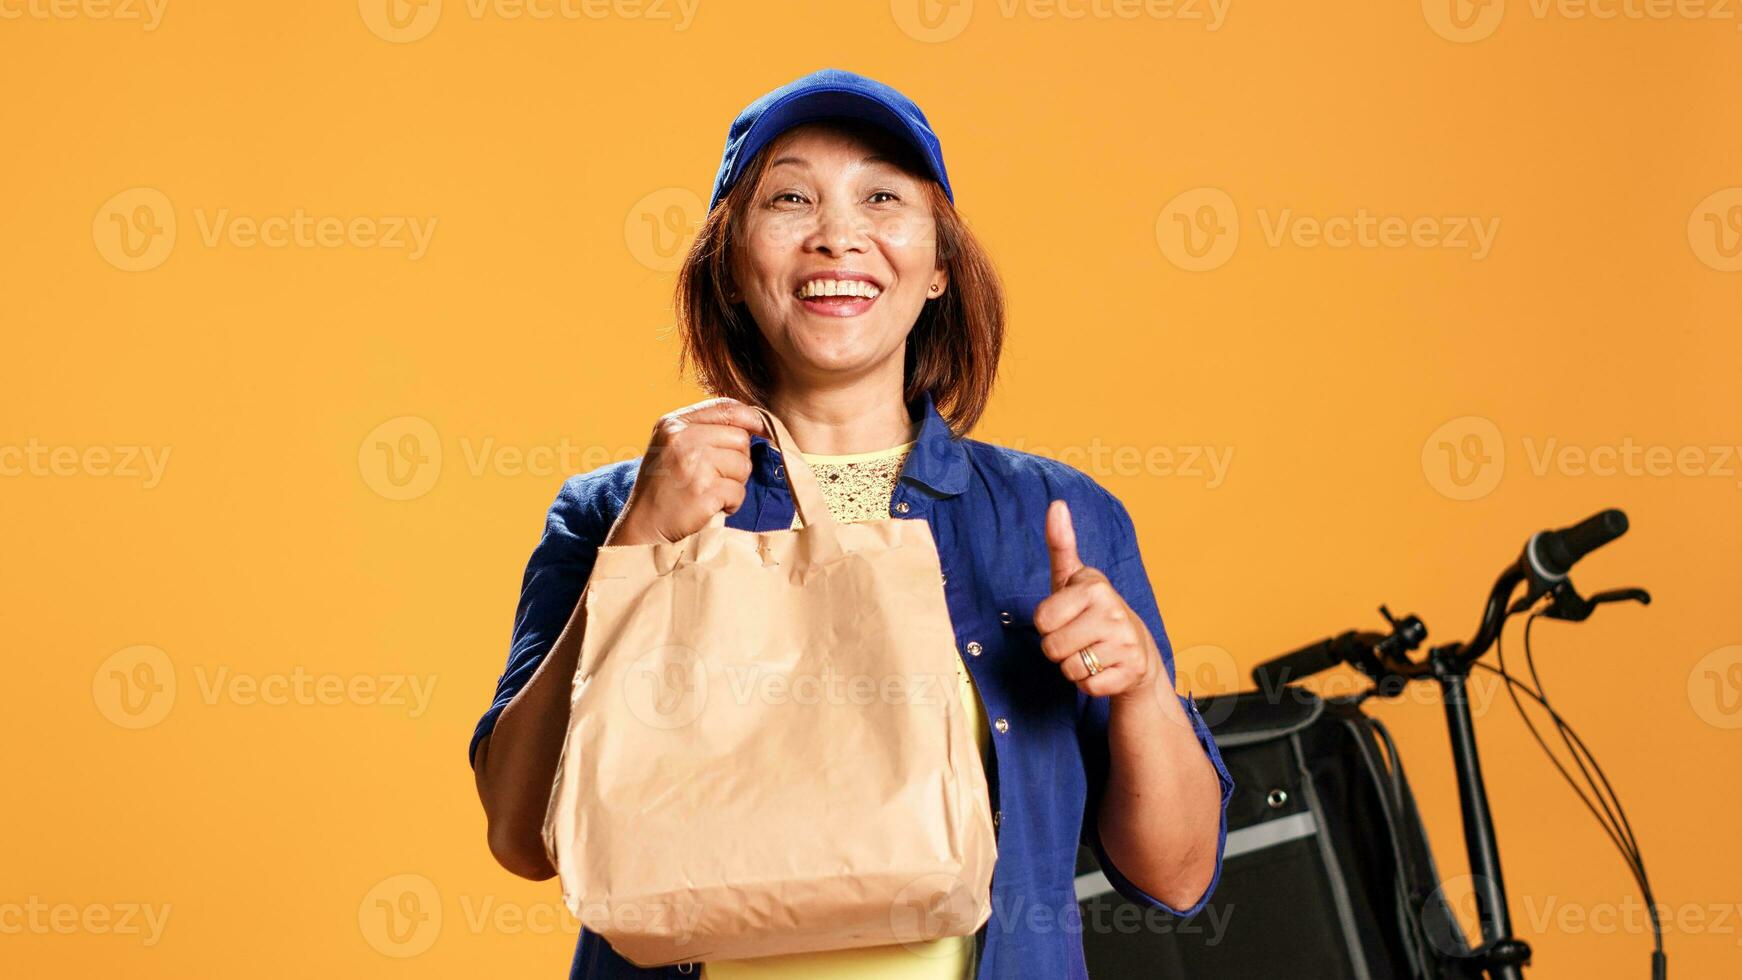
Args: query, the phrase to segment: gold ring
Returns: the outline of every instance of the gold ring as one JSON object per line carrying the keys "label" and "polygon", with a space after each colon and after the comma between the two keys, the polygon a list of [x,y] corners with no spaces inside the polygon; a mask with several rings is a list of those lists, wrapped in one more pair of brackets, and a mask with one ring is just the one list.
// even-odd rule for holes
{"label": "gold ring", "polygon": [[1090,676],[1096,675],[1104,669],[1095,655],[1092,646],[1084,648],[1078,652],[1079,657],[1087,670]]}

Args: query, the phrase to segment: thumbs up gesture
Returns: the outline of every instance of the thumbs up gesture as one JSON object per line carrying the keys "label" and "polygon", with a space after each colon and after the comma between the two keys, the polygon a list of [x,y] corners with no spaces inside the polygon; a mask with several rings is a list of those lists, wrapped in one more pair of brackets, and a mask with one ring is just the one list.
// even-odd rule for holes
{"label": "thumbs up gesture", "polygon": [[1053,499],[1047,513],[1045,533],[1051,568],[1052,594],[1037,604],[1032,622],[1042,636],[1041,649],[1080,690],[1091,696],[1113,696],[1121,699],[1149,694],[1156,678],[1164,674],[1159,668],[1159,652],[1148,629],[1100,570],[1085,565],[1080,557],[1067,503]]}

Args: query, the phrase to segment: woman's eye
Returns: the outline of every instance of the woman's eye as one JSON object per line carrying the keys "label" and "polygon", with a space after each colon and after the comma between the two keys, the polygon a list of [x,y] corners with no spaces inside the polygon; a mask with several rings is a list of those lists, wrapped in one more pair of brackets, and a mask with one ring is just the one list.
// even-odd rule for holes
{"label": "woman's eye", "polygon": [[884,203],[877,198],[886,198],[892,200],[899,200],[899,198],[894,192],[886,191],[876,191],[871,196],[873,203]]}
{"label": "woman's eye", "polygon": [[771,201],[774,203],[784,203],[790,200],[793,203],[804,203],[804,198],[798,192],[788,191],[776,194]]}

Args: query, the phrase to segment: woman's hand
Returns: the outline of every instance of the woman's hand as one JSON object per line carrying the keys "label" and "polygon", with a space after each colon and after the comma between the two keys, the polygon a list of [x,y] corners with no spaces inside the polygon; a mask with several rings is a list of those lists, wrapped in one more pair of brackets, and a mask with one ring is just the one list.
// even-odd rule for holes
{"label": "woman's hand", "polygon": [[610,545],[676,542],[700,530],[718,512],[734,513],[742,504],[751,470],[750,436],[753,432],[772,438],[755,409],[733,398],[713,398],[670,412],[657,421],[630,495],[604,543]]}
{"label": "woman's hand", "polygon": [[[1067,505],[1056,499],[1048,508],[1046,535],[1052,572],[1053,593],[1037,605],[1034,618],[1044,652],[1081,691],[1092,696],[1110,695],[1107,735],[1109,770],[1097,808],[1096,829],[1108,857],[1133,885],[1178,911],[1194,907],[1206,894],[1215,877],[1221,837],[1221,782],[1161,663],[1159,648],[1143,619],[1123,600],[1104,573],[1081,563]],[[1102,669],[1091,677],[1078,652],[1090,646]]]}
{"label": "woman's hand", "polygon": [[[1165,676],[1160,667],[1159,651],[1147,628],[1101,571],[1082,564],[1068,508],[1064,500],[1054,500],[1049,507],[1045,531],[1051,566],[1053,593],[1037,605],[1032,622],[1042,637],[1041,649],[1081,691],[1091,696],[1110,696],[1122,700],[1152,694],[1156,678]],[[1092,676],[1078,652],[1088,647],[1102,669]]]}

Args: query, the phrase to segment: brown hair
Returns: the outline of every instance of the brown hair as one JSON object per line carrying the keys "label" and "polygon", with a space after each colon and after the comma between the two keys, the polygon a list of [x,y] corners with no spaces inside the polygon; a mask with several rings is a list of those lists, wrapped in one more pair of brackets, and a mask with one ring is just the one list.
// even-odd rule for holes
{"label": "brown hair", "polygon": [[[957,436],[966,434],[982,415],[992,388],[1003,343],[1004,307],[1002,286],[993,264],[941,187],[902,147],[891,147],[911,173],[922,177],[936,227],[938,266],[948,271],[948,283],[942,295],[926,301],[908,337],[904,370],[904,400],[911,401],[930,391],[937,409]],[[764,359],[766,344],[746,305],[728,301],[731,249],[739,245],[732,229],[739,226],[768,161],[771,144],[758,154],[704,221],[678,274],[675,305],[680,343],[680,371],[692,371],[696,382],[709,393],[765,407],[772,388],[772,372]],[[847,127],[883,145],[891,142],[887,135],[861,124]]]}

